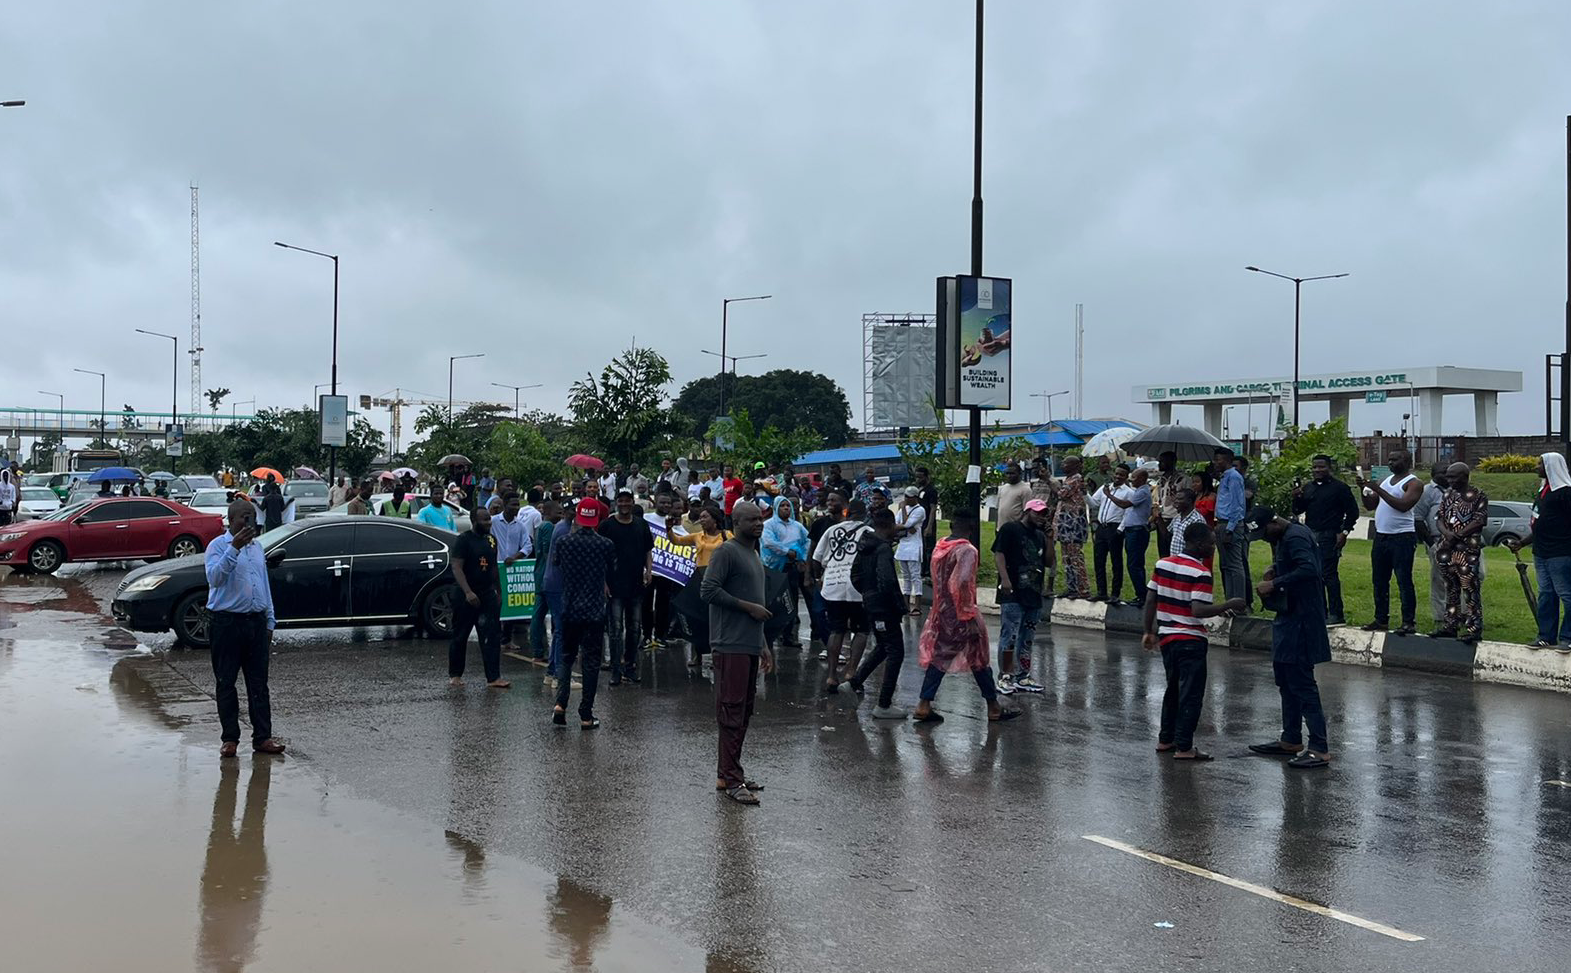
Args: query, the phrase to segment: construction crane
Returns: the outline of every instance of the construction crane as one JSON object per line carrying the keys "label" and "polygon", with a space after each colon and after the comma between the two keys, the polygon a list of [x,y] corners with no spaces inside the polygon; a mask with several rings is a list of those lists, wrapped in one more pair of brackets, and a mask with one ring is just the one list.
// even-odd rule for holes
{"label": "construction crane", "polygon": [[[387,408],[390,414],[388,455],[398,454],[401,440],[403,407],[408,406],[420,407],[430,405],[440,406],[445,413],[448,399],[412,391],[406,396],[401,387],[377,396],[361,395],[359,403],[361,412],[374,408]],[[465,401],[453,401],[454,408],[465,409],[478,404],[494,404]],[[504,403],[498,408],[506,408]]]}
{"label": "construction crane", "polygon": [[[190,413],[200,416],[203,391],[201,369],[201,356],[203,349],[201,338],[200,305],[200,263],[198,187],[190,184],[191,214],[191,337],[189,351],[191,362]],[[171,422],[177,422],[175,418],[171,416]]]}

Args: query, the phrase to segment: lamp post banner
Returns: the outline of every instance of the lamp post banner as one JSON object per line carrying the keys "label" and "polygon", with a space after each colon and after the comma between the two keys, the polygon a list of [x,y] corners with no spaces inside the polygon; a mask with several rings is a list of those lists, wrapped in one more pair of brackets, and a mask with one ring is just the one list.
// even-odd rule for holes
{"label": "lamp post banner", "polygon": [[957,383],[960,406],[1008,410],[1011,406],[1011,353],[1012,339],[1011,310],[1012,280],[1005,278],[958,276],[956,280],[956,297],[959,314],[959,350]]}
{"label": "lamp post banner", "polygon": [[348,396],[343,395],[320,395],[319,405],[321,424],[321,445],[332,447],[343,447],[347,445]]}

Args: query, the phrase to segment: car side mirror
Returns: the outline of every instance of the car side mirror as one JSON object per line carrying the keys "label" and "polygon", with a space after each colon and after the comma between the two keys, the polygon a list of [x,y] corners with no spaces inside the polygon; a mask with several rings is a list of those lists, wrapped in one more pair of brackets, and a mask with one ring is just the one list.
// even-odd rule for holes
{"label": "car side mirror", "polygon": [[275,568],[286,559],[287,555],[286,550],[280,547],[269,551],[266,556],[266,562],[269,568]]}

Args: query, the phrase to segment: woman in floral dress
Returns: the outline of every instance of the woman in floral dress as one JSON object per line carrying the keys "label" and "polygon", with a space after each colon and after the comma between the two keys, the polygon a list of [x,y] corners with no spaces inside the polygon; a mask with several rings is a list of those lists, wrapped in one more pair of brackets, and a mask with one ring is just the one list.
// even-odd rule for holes
{"label": "woman in floral dress", "polygon": [[1064,461],[1065,477],[1058,491],[1059,503],[1054,525],[1054,533],[1061,550],[1065,581],[1064,597],[1089,599],[1089,584],[1083,548],[1089,534],[1085,487],[1082,471],[1083,462],[1080,456],[1071,456]]}

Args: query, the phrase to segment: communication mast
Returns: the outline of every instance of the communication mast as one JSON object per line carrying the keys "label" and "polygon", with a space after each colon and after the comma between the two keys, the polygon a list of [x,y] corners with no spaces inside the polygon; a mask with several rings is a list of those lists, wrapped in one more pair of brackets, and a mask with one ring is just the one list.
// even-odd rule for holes
{"label": "communication mast", "polygon": [[198,187],[190,185],[191,201],[191,335],[189,352],[191,360],[190,412],[200,416],[203,393],[201,370],[201,354],[203,350],[201,339],[199,229]]}

